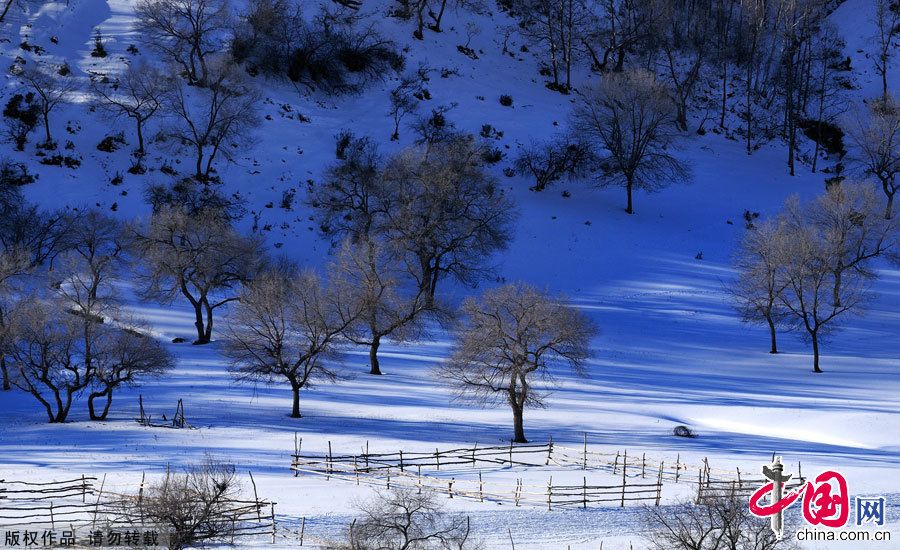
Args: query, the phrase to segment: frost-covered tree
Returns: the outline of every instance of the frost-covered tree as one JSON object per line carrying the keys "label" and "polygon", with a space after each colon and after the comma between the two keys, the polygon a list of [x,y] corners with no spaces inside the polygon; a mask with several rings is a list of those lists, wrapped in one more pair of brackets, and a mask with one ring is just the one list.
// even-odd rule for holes
{"label": "frost-covered tree", "polygon": [[885,220],[876,207],[873,190],[866,185],[845,183],[832,186],[824,195],[806,205],[801,205],[795,196],[787,201],[783,217],[786,234],[779,276],[784,282],[784,289],[780,295],[782,305],[790,315],[791,320],[811,342],[813,350],[813,371],[820,374],[820,344],[823,338],[838,328],[839,323],[850,315],[861,313],[870,296],[869,287],[875,273],[871,265],[873,259],[894,249],[897,230],[892,220]]}
{"label": "frost-covered tree", "polygon": [[163,131],[177,150],[187,146],[193,151],[195,162],[195,178],[201,181],[209,180],[216,157],[220,154],[230,160],[232,148],[245,146],[252,142],[252,132],[259,123],[257,108],[260,93],[240,68],[219,59],[214,63],[209,63],[205,88],[197,88],[180,81],[175,83],[164,104],[169,113],[172,121]]}
{"label": "frost-covered tree", "polygon": [[234,376],[240,381],[261,381],[265,383],[288,382],[292,393],[291,418],[300,418],[300,391],[320,383],[334,381],[339,377],[335,367],[337,346],[359,315],[358,305],[354,302],[352,293],[338,285],[325,287],[313,272],[297,273],[293,266],[280,266],[262,274],[244,288],[234,312],[228,322],[225,354],[229,359]]}
{"label": "frost-covered tree", "polygon": [[858,109],[846,121],[847,130],[852,146],[851,154],[864,173],[877,179],[887,199],[884,216],[888,218],[893,217],[893,205],[895,194],[900,186],[897,182],[897,175],[900,171],[900,105],[889,95],[885,101],[871,101],[864,112]]}
{"label": "frost-covered tree", "polygon": [[28,256],[22,250],[0,250],[0,376],[2,376],[2,391],[9,391],[11,387],[7,357],[13,341],[12,322],[16,315],[16,310],[22,301],[19,295],[21,290],[16,283],[25,275],[29,273],[31,267]]}
{"label": "frost-covered tree", "polygon": [[141,260],[143,271],[138,278],[142,285],[142,294],[146,297],[171,303],[179,294],[190,303],[194,311],[197,334],[196,344],[206,344],[211,341],[213,326],[213,315],[216,310],[238,299],[240,286],[254,277],[260,270],[263,260],[263,245],[259,238],[242,236],[216,212],[207,210],[191,213],[172,208],[154,214],[147,225],[134,227],[134,252]]}
{"label": "frost-covered tree", "polygon": [[227,0],[140,0],[135,8],[135,13],[138,19],[136,28],[139,34],[148,45],[162,54],[166,59],[178,65],[191,83],[204,86],[208,83],[210,75],[209,58],[225,49],[225,40],[231,25],[229,6]]}
{"label": "frost-covered tree", "polygon": [[651,73],[635,70],[619,74],[606,75],[600,85],[587,89],[581,96],[574,111],[574,125],[577,132],[593,143],[599,160],[601,185],[624,185],[627,193],[626,213],[633,214],[633,192],[635,188],[652,192],[687,178],[687,167],[670,153],[670,149],[676,137],[675,108],[664,86],[657,82]]}
{"label": "frost-covered tree", "polygon": [[778,353],[777,342],[777,328],[784,322],[786,314],[782,306],[781,295],[787,282],[782,276],[783,258],[788,232],[777,220],[767,220],[748,229],[738,248],[734,262],[738,277],[729,289],[743,321],[749,323],[766,323],[770,334],[770,354]]}
{"label": "frost-covered tree", "polygon": [[138,144],[137,153],[140,157],[145,153],[144,124],[159,111],[164,97],[171,84],[170,79],[150,64],[130,64],[113,89],[95,82],[93,86],[94,93],[100,106],[112,115],[114,119],[125,117],[135,122]]}
{"label": "frost-covered tree", "polygon": [[565,364],[576,374],[583,375],[586,361],[591,357],[590,341],[597,331],[593,323],[582,313],[565,304],[563,297],[549,295],[523,283],[516,283],[489,290],[479,298],[468,298],[462,305],[461,312],[464,318],[451,357],[437,369],[437,375],[456,389],[459,397],[471,398],[484,403],[508,403],[513,413],[515,442],[526,443],[523,421],[525,407],[544,405],[541,383],[552,382],[554,372],[560,364]]}

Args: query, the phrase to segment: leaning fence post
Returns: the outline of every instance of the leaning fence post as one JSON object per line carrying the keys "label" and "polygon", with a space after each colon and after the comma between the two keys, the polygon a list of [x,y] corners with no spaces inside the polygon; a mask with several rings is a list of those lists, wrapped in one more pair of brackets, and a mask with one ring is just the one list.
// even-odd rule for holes
{"label": "leaning fence post", "polygon": [[709,487],[710,483],[710,469],[707,457],[704,457],[704,464],[706,483],[707,488]]}
{"label": "leaning fence post", "polygon": [[51,528],[55,530],[55,524],[53,510],[53,503],[51,500],[49,504],[49,509],[51,524]]}
{"label": "leaning fence post", "polygon": [[257,511],[258,519],[261,523],[261,505],[259,500],[256,486],[255,481],[252,475],[252,472],[248,470],[249,475],[253,489],[254,495],[254,501],[256,505]]}
{"label": "leaning fence post", "polygon": [[140,516],[141,524],[144,525],[143,500],[144,489],[145,483],[145,472],[142,472],[142,478],[139,490],[138,499],[138,507]]}
{"label": "leaning fence post", "polygon": [[617,471],[618,462],[619,458],[619,451],[617,451],[615,459],[613,466],[613,473],[614,475]]}
{"label": "leaning fence post", "polygon": [[366,443],[365,452],[365,459],[366,471],[368,474],[369,470],[369,442],[367,439]]}
{"label": "leaning fence post", "polygon": [[303,546],[304,535],[305,531],[305,521],[306,523],[305,516],[302,519],[300,534],[300,546]]}
{"label": "leaning fence post", "polygon": [[96,523],[97,516],[99,511],[99,506],[102,496],[105,485],[106,474],[104,474],[102,480],[100,490],[98,494],[97,500],[95,504],[95,508],[92,521],[92,528],[94,528]]}
{"label": "leaning fence post", "polygon": [[553,444],[552,435],[550,435],[548,443],[548,451],[546,463],[545,465],[549,465],[552,457]]}
{"label": "leaning fence post", "polygon": [[622,484],[621,502],[620,507],[624,507],[626,490],[626,480],[627,458],[627,450],[625,450],[623,463]]}

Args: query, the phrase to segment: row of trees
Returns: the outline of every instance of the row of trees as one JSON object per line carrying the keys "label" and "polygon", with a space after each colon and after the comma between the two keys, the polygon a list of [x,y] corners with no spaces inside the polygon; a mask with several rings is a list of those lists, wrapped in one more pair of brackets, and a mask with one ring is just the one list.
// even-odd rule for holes
{"label": "row of trees", "polygon": [[878,275],[872,263],[880,256],[897,259],[900,230],[895,220],[883,217],[874,188],[863,183],[833,182],[823,195],[805,205],[794,196],[786,202],[783,211],[772,219],[756,224],[747,231],[734,260],[739,275],[731,290],[744,321],[765,324],[770,332],[770,353],[778,353],[777,332],[779,328],[799,331],[812,345],[814,372],[820,373],[820,343],[850,316],[861,313],[871,296],[871,283]]}

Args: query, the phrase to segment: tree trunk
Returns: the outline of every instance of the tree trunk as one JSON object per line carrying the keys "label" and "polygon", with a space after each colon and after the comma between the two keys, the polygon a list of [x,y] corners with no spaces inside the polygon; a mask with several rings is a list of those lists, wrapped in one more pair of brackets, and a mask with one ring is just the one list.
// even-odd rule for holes
{"label": "tree trunk", "polygon": [[292,397],[293,401],[292,406],[291,418],[301,418],[300,407],[300,392],[301,386],[292,383]]}
{"label": "tree trunk", "polygon": [[627,204],[626,211],[629,215],[634,213],[633,206],[633,177],[628,177],[626,182],[627,198]]}
{"label": "tree trunk", "polygon": [[381,336],[373,336],[372,342],[370,346],[369,354],[370,364],[370,375],[382,375],[380,368],[379,360],[377,355],[380,344]]}
{"label": "tree trunk", "polygon": [[15,0],[7,0],[3,11],[0,15],[0,22],[2,22],[7,14],[14,1]]}
{"label": "tree trunk", "polygon": [[513,442],[518,443],[528,443],[527,439],[525,438],[523,424],[523,407],[511,404],[514,420],[514,435]]}
{"label": "tree trunk", "polygon": [[772,319],[771,316],[767,316],[767,322],[769,327],[770,333],[770,341],[771,343],[770,354],[778,354],[777,345],[777,335],[776,328],[775,324]]}
{"label": "tree trunk", "polygon": [[817,331],[810,332],[812,342],[813,352],[813,372],[818,373],[824,372],[820,369],[819,362],[819,345]]}
{"label": "tree trunk", "polygon": [[885,219],[892,219],[893,215],[893,204],[894,200],[895,192],[888,192],[885,186],[885,190],[887,197],[887,203],[885,211]]}
{"label": "tree trunk", "polygon": [[11,386],[6,362],[5,357],[0,356],[0,371],[2,371],[2,391],[7,391],[11,390]]}
{"label": "tree trunk", "polygon": [[211,337],[213,326],[213,310],[207,301],[204,305],[206,312],[206,325],[204,335],[204,343],[208,343],[211,341]]}
{"label": "tree trunk", "polygon": [[[107,388],[102,392],[95,392],[90,394],[88,403],[90,419],[94,421],[102,420],[106,420],[112,403],[113,394],[111,389]],[[102,412],[98,415],[94,404],[95,399],[105,397],[106,399]]]}
{"label": "tree trunk", "polygon": [[49,112],[44,110],[43,116],[46,138],[46,144],[48,147],[52,143],[52,139],[51,134],[49,122]]}
{"label": "tree trunk", "polygon": [[143,124],[141,120],[137,119],[136,128],[137,132],[138,144],[138,152],[137,150],[139,156],[143,156],[145,151],[144,147],[144,143],[142,125]]}
{"label": "tree trunk", "polygon": [[202,303],[198,302],[194,305],[195,313],[195,327],[197,331],[197,339],[194,343],[194,345],[201,345],[209,343],[209,340],[206,335],[205,324],[203,318],[203,307]]}

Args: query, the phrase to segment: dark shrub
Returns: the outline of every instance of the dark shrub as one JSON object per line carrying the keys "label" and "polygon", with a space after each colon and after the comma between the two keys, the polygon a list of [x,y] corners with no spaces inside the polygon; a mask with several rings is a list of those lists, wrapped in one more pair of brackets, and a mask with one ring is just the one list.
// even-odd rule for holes
{"label": "dark shrub", "polygon": [[513,102],[512,96],[508,95],[505,94],[500,96],[499,101],[501,105],[508,107],[512,106]]}

